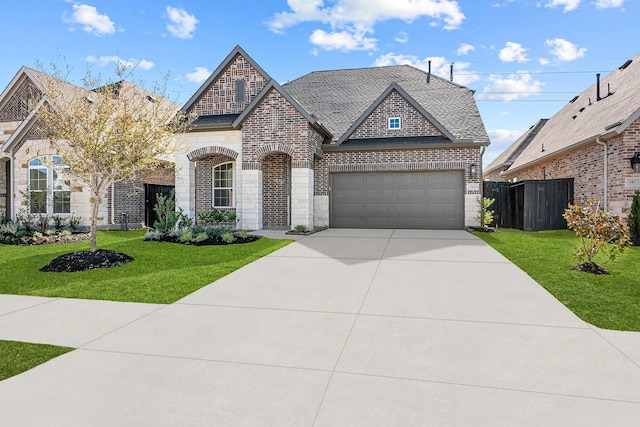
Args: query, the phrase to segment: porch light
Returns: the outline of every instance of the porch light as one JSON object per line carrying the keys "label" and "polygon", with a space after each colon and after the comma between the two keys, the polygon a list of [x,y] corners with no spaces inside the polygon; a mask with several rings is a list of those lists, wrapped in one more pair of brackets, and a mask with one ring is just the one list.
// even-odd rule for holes
{"label": "porch light", "polygon": [[640,173],[640,152],[636,152],[634,156],[630,160],[631,166],[636,173]]}
{"label": "porch light", "polygon": [[[469,171],[471,176],[475,177],[477,172],[477,165],[475,164],[470,164],[469,167]],[[638,162],[640,162],[640,158],[639,157]],[[640,153],[636,153],[639,154],[640,154]]]}

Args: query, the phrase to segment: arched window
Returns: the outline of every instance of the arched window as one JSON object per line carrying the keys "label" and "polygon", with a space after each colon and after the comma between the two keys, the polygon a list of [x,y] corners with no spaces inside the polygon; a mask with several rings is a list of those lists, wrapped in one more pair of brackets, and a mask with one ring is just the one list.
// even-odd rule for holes
{"label": "arched window", "polygon": [[35,159],[29,162],[29,204],[31,213],[54,214],[67,214],[71,212],[70,199],[70,182],[66,176],[65,171],[68,167],[64,163],[60,156],[44,156]]}
{"label": "arched window", "polygon": [[230,208],[235,206],[234,193],[234,164],[231,162],[218,165],[213,168],[213,207],[220,208]]}

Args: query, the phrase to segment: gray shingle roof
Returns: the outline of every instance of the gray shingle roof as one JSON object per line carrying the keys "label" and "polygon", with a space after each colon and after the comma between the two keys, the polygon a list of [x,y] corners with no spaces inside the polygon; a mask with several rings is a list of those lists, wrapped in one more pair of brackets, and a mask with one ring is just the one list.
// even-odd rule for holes
{"label": "gray shingle roof", "polygon": [[500,169],[500,172],[511,165],[533,140],[549,119],[540,119],[537,123],[532,126],[524,133],[510,146],[504,151],[484,169],[484,174],[486,175],[490,174],[496,170]]}
{"label": "gray shingle roof", "polygon": [[[602,79],[600,83],[602,100],[596,101],[596,87],[594,75],[594,84],[581,93],[576,99],[566,105],[552,117],[548,121],[538,134],[528,146],[513,162],[510,172],[527,166],[549,156],[553,156],[559,152],[594,140],[598,136],[608,137],[623,132],[630,123],[629,119],[637,118],[640,113],[640,54],[632,58],[632,63],[623,69],[617,69]],[[608,87],[613,94],[608,96]]]}
{"label": "gray shingle roof", "polygon": [[395,66],[313,72],[284,85],[283,88],[332,133],[336,142],[349,128],[376,100],[392,83],[396,83],[414,99],[456,138],[487,144],[489,139],[471,90],[433,75],[427,85],[427,73],[412,66],[403,65]]}

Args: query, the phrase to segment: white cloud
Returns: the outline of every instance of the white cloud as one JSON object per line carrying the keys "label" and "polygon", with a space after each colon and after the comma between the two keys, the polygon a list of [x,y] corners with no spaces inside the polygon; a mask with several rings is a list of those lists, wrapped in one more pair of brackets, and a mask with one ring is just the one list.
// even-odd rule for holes
{"label": "white cloud", "polygon": [[530,73],[524,72],[512,74],[505,77],[498,75],[493,75],[488,79],[492,82],[489,86],[485,86],[483,90],[478,96],[478,100],[488,101],[511,101],[536,95],[540,93],[544,83],[533,79]]}
{"label": "white cloud", "polygon": [[69,15],[66,11],[63,15],[63,22],[70,24],[79,24],[85,32],[99,36],[116,33],[115,23],[106,15],[100,14],[95,7],[83,4],[74,3],[72,6],[73,11]]}
{"label": "white cloud", "polygon": [[618,8],[623,6],[624,2],[624,0],[596,0],[595,3],[596,8],[602,9],[609,8]]}
{"label": "white cloud", "polygon": [[487,130],[491,140],[492,144],[500,145],[503,146],[510,145],[525,132],[521,130],[503,129],[494,129],[492,130]]}
{"label": "white cloud", "polygon": [[462,43],[459,47],[456,52],[457,55],[460,56],[466,55],[472,51],[475,51],[475,47],[473,45],[465,43]]}
{"label": "white cloud", "polygon": [[194,15],[190,14],[183,9],[167,6],[166,10],[169,21],[166,26],[167,30],[174,36],[181,39],[191,39],[196,28],[196,26],[199,22]]}
{"label": "white cloud", "polygon": [[579,58],[583,57],[587,49],[585,48],[580,48],[572,43],[564,39],[560,38],[554,39],[549,39],[545,41],[545,46],[550,48],[549,52],[559,60],[566,62],[575,60]]}
{"label": "white cloud", "polygon": [[[444,57],[428,57],[421,59],[414,55],[406,55],[390,53],[379,56],[374,62],[374,66],[410,65],[425,71],[429,69],[428,63],[431,61],[431,70],[432,74],[437,75],[448,80],[450,76],[450,66],[451,62]],[[458,62],[454,64],[454,82],[462,85],[466,85],[480,79],[480,77],[474,72],[469,70],[470,64],[465,62]]]}
{"label": "white cloud", "polygon": [[[319,47],[330,49],[339,49],[334,46],[345,46],[354,45],[356,49],[364,49],[373,50],[377,47],[373,38],[364,38],[364,34],[372,35],[375,31],[375,24],[397,18],[409,22],[422,17],[432,18],[431,24],[442,25],[449,30],[458,28],[465,18],[456,0],[396,0],[392,2],[387,0],[327,0],[326,5],[324,0],[288,0],[289,11],[277,13],[266,23],[272,32],[281,33],[288,28],[292,27],[304,22],[317,22],[328,26],[331,30],[316,29],[310,39],[313,44],[315,40],[322,43]],[[352,35],[350,42],[335,40],[327,42],[328,39],[345,39],[347,34]],[[353,44],[353,40],[361,41]]]}
{"label": "white cloud", "polygon": [[576,9],[580,4],[582,0],[548,0],[545,5],[545,7],[550,8],[563,7],[563,12],[567,12]]}
{"label": "white cloud", "polygon": [[506,7],[509,3],[512,3],[516,0],[507,0],[501,3],[499,2],[497,2],[491,5],[491,7],[498,7],[498,8],[502,7]]}
{"label": "white cloud", "polygon": [[394,39],[396,42],[401,43],[407,43],[409,40],[409,35],[405,32],[399,32]]}
{"label": "white cloud", "polygon": [[375,49],[376,39],[372,38],[366,37],[367,32],[362,31],[354,33],[348,31],[332,32],[328,33],[319,29],[313,32],[309,38],[310,41],[315,45],[326,50],[340,50],[346,52],[356,50],[370,50]]}
{"label": "white cloud", "polygon": [[544,65],[549,65],[550,63],[550,61],[546,58],[540,58],[538,61],[541,65],[546,66]]}
{"label": "white cloud", "polygon": [[529,60],[526,55],[526,50],[521,44],[509,41],[499,52],[499,59],[504,62],[526,62]]}
{"label": "white cloud", "polygon": [[202,83],[211,75],[211,71],[210,71],[205,67],[195,67],[194,72],[185,74],[186,80],[196,83]]}
{"label": "white cloud", "polygon": [[143,59],[139,61],[134,59],[125,60],[116,55],[108,56],[104,56],[96,57],[91,55],[86,57],[87,62],[94,63],[100,67],[105,67],[111,64],[115,64],[119,68],[126,69],[135,68],[143,70],[148,70],[154,67],[155,64],[151,61]]}

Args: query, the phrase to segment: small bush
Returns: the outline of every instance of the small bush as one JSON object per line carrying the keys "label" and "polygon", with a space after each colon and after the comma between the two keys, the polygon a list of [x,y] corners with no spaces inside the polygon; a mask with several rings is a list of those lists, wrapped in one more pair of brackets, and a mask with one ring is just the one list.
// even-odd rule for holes
{"label": "small bush", "polygon": [[217,226],[223,224],[235,224],[237,220],[237,216],[235,212],[231,210],[226,210],[213,208],[212,211],[200,213],[198,216],[201,224],[206,226],[211,225]]}
{"label": "small bush", "polygon": [[494,217],[493,216],[496,211],[489,209],[495,202],[495,198],[488,198],[484,197],[478,199],[479,207],[478,217],[476,218],[480,224],[481,227],[485,228],[489,226],[493,221]]}
{"label": "small bush", "polygon": [[630,238],[634,246],[640,246],[640,190],[636,190],[633,199],[628,219],[629,225]]}
{"label": "small bush", "polygon": [[237,236],[243,239],[247,239],[249,235],[249,233],[245,230],[240,230],[236,233],[237,235]]}
{"label": "small bush", "polygon": [[307,228],[303,225],[297,225],[294,227],[294,231],[302,233],[307,231]]}
{"label": "small bush", "polygon": [[79,226],[81,219],[82,218],[74,215],[76,214],[72,214],[68,221],[68,225],[69,227],[72,232],[76,232]]}
{"label": "small bush", "polygon": [[64,227],[66,224],[66,219],[60,216],[56,215],[52,217],[54,228],[57,231],[61,231]]}
{"label": "small bush", "polygon": [[622,252],[624,248],[629,242],[629,228],[623,224],[619,216],[600,210],[594,199],[588,199],[587,208],[570,204],[563,215],[569,229],[575,232],[581,241],[581,247],[577,250],[576,255],[579,263],[587,263],[594,264],[593,259],[601,250],[607,254],[609,259],[613,261],[618,253]]}
{"label": "small bush", "polygon": [[179,236],[178,239],[181,242],[188,242],[192,241],[193,237],[193,233],[189,230],[190,231],[186,231]]}
{"label": "small bush", "polygon": [[198,243],[206,241],[208,238],[207,234],[204,232],[200,232],[191,240],[194,242]]}
{"label": "small bush", "polygon": [[228,243],[233,243],[236,239],[235,235],[230,231],[227,231],[220,236],[223,242]]}

